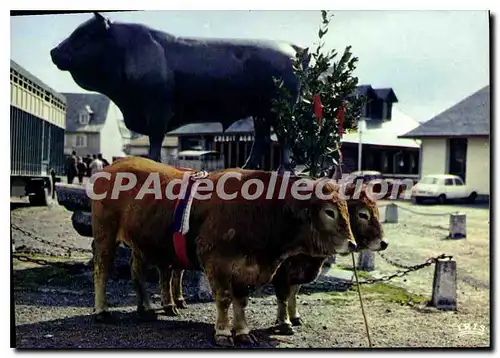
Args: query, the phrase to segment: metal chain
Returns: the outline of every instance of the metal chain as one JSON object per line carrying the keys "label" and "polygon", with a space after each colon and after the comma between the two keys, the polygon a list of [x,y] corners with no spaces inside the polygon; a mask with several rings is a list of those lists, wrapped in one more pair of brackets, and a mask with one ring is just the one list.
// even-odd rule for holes
{"label": "metal chain", "polygon": [[[420,264],[409,267],[405,270],[400,270],[392,274],[379,278],[373,278],[358,282],[360,284],[371,284],[375,283],[388,281],[396,277],[402,277],[406,275],[411,272],[416,271],[431,265],[437,261],[438,259],[442,259],[447,258],[451,260],[452,256],[443,254],[439,255],[439,256],[427,259],[426,261]],[[351,280],[352,284],[356,283]]]}
{"label": "metal chain", "polygon": [[393,266],[403,269],[409,269],[413,267],[414,266],[408,265],[401,264],[390,259],[383,254],[382,253],[381,251],[378,251],[378,254],[388,263]]}
{"label": "metal chain", "polygon": [[[447,212],[449,213],[426,213],[418,211],[415,211],[406,207],[401,206],[396,204],[393,205],[395,205],[399,208],[405,211],[420,215],[427,216],[448,216],[452,214],[453,213]],[[457,213],[459,212],[454,212]]]}
{"label": "metal chain", "polygon": [[55,243],[56,242],[46,240],[36,235],[21,228],[14,224],[11,224],[11,228],[20,232],[43,244],[47,245],[67,251],[69,256],[71,256],[72,251],[84,253],[92,253],[92,249],[77,248],[59,244]]}

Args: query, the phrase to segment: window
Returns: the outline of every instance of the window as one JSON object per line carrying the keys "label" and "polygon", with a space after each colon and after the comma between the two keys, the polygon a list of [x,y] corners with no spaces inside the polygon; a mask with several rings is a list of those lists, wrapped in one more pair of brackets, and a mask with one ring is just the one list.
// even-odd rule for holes
{"label": "window", "polygon": [[456,185],[463,186],[464,184],[460,178],[455,178],[454,180],[454,184]]}
{"label": "window", "polygon": [[449,178],[447,179],[445,179],[445,186],[452,186],[454,185],[453,180],[454,179]]}
{"label": "window", "polygon": [[79,115],[78,121],[80,125],[87,125],[89,122],[89,114],[85,112],[81,112]]}
{"label": "window", "polygon": [[85,135],[76,135],[75,140],[75,147],[86,147],[87,145],[87,139]]}

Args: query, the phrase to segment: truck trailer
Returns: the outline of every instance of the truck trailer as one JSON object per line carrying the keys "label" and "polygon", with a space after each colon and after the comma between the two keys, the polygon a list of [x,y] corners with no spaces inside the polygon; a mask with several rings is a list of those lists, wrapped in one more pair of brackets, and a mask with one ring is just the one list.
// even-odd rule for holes
{"label": "truck trailer", "polygon": [[10,118],[11,196],[23,197],[27,196],[31,205],[47,205],[48,199],[53,193],[55,182],[60,181],[60,177],[64,175],[65,170],[64,138],[65,134],[66,98],[54,90],[19,65],[11,59],[10,70],[10,91],[11,95]]}

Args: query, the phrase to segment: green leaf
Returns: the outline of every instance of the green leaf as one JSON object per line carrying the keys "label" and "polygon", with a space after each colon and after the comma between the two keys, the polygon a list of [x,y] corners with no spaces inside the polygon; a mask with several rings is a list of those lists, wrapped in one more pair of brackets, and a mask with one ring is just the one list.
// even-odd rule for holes
{"label": "green leaf", "polygon": [[323,30],[323,29],[320,28],[318,34],[318,35],[320,39],[324,37],[323,36],[328,32],[328,29],[327,28]]}
{"label": "green leaf", "polygon": [[324,24],[327,20],[327,16],[328,14],[326,10],[321,10],[322,23],[323,22]]}

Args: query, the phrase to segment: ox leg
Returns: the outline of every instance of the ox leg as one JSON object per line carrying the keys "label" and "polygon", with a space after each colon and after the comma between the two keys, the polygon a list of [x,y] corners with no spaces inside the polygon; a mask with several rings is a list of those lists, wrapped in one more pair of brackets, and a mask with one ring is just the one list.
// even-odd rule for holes
{"label": "ox leg", "polygon": [[179,314],[178,309],[177,311],[176,305],[173,298],[173,292],[172,287],[174,270],[166,268],[158,268],[160,285],[161,289],[161,297],[162,307],[164,311],[167,316],[178,316]]}
{"label": "ox leg", "polygon": [[184,298],[182,288],[183,290],[183,280],[182,282],[184,270],[179,269],[175,269],[173,273],[172,283],[173,287],[173,292],[175,304],[177,308],[185,309],[187,306]]}
{"label": "ox leg", "polygon": [[292,286],[285,280],[275,280],[274,285],[277,301],[277,315],[276,326],[274,330],[276,334],[289,335],[293,335],[294,333],[290,319],[289,320],[288,299],[290,294],[290,290]]}
{"label": "ox leg", "polygon": [[159,162],[161,162],[161,148],[164,137],[164,135],[155,135],[151,136],[150,134],[149,139],[150,144],[149,151],[149,156],[148,154],[149,159]]}
{"label": "ox leg", "polygon": [[254,141],[250,152],[249,157],[242,168],[245,169],[255,169],[253,170],[261,169],[261,160],[265,150],[267,146],[270,141],[270,127],[268,123],[264,119],[260,118],[254,118]]}
{"label": "ox leg", "polygon": [[[108,305],[106,297],[106,289],[107,281],[113,268],[113,266],[116,250],[116,246],[113,238],[112,240],[101,239],[103,240],[94,240],[93,250],[94,264],[94,270],[93,274],[94,282],[95,316],[95,320],[99,322],[105,322],[111,320],[111,317],[108,310]],[[107,243],[111,241],[111,245]]]}
{"label": "ox leg", "polygon": [[219,289],[214,290],[217,315],[216,319],[215,330],[215,343],[220,346],[234,346],[228,314],[229,307],[232,301],[232,297],[229,289],[217,288]]}
{"label": "ox leg", "polygon": [[248,304],[248,297],[243,297],[233,298],[233,327],[235,331],[235,339],[238,343],[243,344],[252,344],[257,343],[256,339],[250,333],[246,319],[245,314],[245,310]]}
{"label": "ox leg", "polygon": [[144,263],[141,257],[133,252],[130,261],[131,270],[132,282],[137,295],[137,311],[141,317],[146,318],[156,318],[156,315],[154,311],[151,307],[150,299],[145,284]]}
{"label": "ox leg", "polygon": [[290,285],[290,290],[288,300],[288,315],[293,326],[299,326],[303,324],[303,322],[297,309],[297,295],[300,289],[300,285],[292,285],[291,287]]}

